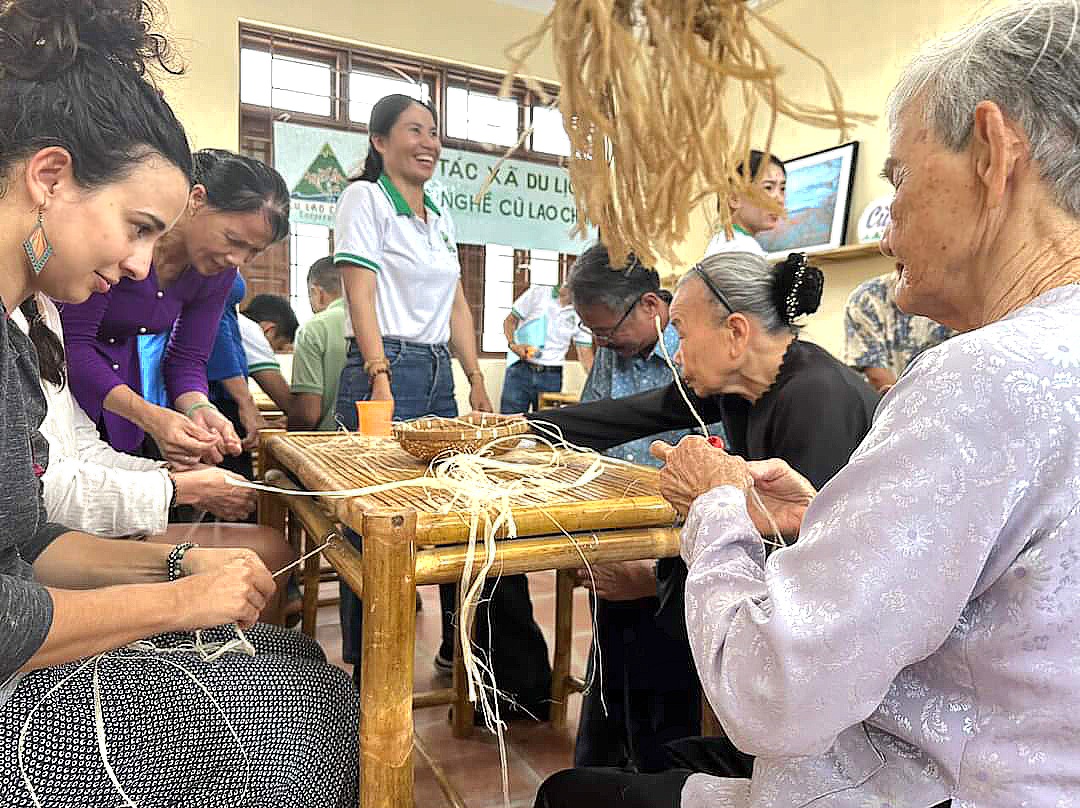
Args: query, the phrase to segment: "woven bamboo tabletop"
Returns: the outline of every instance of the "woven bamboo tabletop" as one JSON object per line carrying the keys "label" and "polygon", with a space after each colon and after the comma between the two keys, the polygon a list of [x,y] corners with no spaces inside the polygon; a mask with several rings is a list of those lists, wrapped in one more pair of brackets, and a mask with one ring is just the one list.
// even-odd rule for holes
{"label": "woven bamboo tabletop", "polygon": [[[523,493],[510,499],[519,537],[633,527],[671,526],[676,516],[671,506],[659,496],[657,470],[603,460],[603,475],[585,485],[560,493]],[[347,434],[317,433],[291,433],[272,436],[266,445],[278,463],[297,476],[308,490],[349,490],[423,476],[428,465],[405,453],[393,439],[368,438]],[[447,491],[409,487],[351,499],[325,499],[325,504],[338,519],[358,531],[365,511],[377,509],[417,510],[417,541],[422,544],[450,544],[468,541],[469,517],[468,511],[447,510],[453,496]],[[561,450],[557,455],[562,467],[548,475],[548,479],[572,482],[595,460],[595,456]],[[546,464],[552,455],[545,449],[520,449],[498,457],[512,462]],[[507,481],[516,477],[506,473]]]}

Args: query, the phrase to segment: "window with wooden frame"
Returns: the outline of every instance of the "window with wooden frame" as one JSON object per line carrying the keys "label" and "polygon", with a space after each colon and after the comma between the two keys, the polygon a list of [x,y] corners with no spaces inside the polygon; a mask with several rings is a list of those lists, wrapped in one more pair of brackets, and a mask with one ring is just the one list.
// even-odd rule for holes
{"label": "window with wooden frame", "polygon": [[[436,111],[443,144],[459,149],[499,155],[518,142],[524,130],[535,127],[514,158],[551,165],[560,163],[570,148],[558,110],[549,107],[523,85],[515,87],[509,99],[498,98],[501,75],[430,60],[416,59],[374,49],[349,47],[329,41],[244,24],[240,32],[240,151],[273,165],[273,121],[282,120],[334,129],[366,132],[372,107],[378,99],[390,93],[405,93],[431,104]],[[542,264],[544,278],[552,273],[547,268],[557,263],[560,282],[574,257],[551,253],[522,251],[509,246],[458,244],[463,286],[474,317],[478,349],[483,357],[502,357],[506,347],[501,324],[514,300],[529,284],[531,260]],[[311,315],[306,290],[306,272],[313,261],[333,251],[333,229],[314,225],[295,225],[289,243],[272,248],[245,269],[249,297],[264,292],[288,296],[301,323]]]}

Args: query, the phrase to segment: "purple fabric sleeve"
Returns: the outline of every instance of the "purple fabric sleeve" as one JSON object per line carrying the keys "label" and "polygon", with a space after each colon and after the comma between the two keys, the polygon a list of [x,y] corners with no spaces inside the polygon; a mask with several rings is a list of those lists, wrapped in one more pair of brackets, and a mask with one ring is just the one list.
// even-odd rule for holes
{"label": "purple fabric sleeve", "polygon": [[69,382],[73,394],[81,407],[96,424],[101,418],[105,398],[113,388],[127,383],[112,367],[110,361],[100,350],[98,339],[99,329],[111,301],[111,294],[93,294],[86,302],[76,305],[66,305],[61,308]]}
{"label": "purple fabric sleeve", "polygon": [[232,268],[204,281],[202,295],[185,305],[176,321],[163,363],[163,373],[170,402],[174,403],[180,395],[190,392],[208,394],[207,363],[221,320],[227,296],[238,271]]}

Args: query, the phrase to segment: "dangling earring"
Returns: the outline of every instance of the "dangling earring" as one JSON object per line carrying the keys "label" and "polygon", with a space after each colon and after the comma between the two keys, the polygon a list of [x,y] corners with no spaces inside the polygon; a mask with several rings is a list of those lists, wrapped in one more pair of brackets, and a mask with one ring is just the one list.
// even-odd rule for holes
{"label": "dangling earring", "polygon": [[44,228],[43,215],[43,208],[39,206],[36,225],[27,238],[23,243],[24,248],[35,274],[40,274],[53,254],[53,250]]}

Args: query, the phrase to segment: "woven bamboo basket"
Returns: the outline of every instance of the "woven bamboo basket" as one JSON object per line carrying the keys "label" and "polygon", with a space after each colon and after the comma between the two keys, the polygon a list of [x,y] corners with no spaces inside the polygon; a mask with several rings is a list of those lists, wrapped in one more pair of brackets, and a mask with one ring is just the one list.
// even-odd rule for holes
{"label": "woven bamboo basket", "polygon": [[[394,436],[406,452],[419,459],[429,462],[444,454],[457,453],[475,453],[483,446],[495,440],[528,433],[530,428],[527,420],[494,414],[479,413],[453,419],[430,416],[393,424]],[[488,449],[494,454],[499,454],[515,448],[517,441],[504,440]]]}

